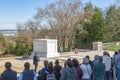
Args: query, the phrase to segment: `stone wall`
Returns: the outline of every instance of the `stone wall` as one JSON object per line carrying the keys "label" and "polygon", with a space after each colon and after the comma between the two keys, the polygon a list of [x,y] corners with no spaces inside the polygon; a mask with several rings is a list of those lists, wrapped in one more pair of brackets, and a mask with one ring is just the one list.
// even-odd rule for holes
{"label": "stone wall", "polygon": [[97,51],[101,51],[102,49],[102,42],[93,42],[93,50]]}
{"label": "stone wall", "polygon": [[111,42],[107,43],[97,42],[93,42],[93,50],[97,51],[95,50],[100,51],[105,48],[109,46],[119,46],[120,44],[120,42]]}
{"label": "stone wall", "polygon": [[110,42],[108,43],[103,43],[103,48],[110,46],[119,46],[120,44],[120,42]]}

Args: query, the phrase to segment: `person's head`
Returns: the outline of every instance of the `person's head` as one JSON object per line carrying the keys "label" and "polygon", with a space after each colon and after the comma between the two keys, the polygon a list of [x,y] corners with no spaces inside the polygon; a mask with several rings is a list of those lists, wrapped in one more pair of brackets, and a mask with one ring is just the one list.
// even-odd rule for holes
{"label": "person's head", "polygon": [[47,67],[48,65],[48,61],[46,59],[44,62],[44,66]]}
{"label": "person's head", "polygon": [[48,64],[48,69],[53,69],[53,64],[54,63],[50,62]]}
{"label": "person's head", "polygon": [[73,62],[71,60],[67,60],[67,62],[66,63],[69,68],[73,68]]}
{"label": "person's head", "polygon": [[102,56],[99,56],[99,62],[102,62],[102,58],[103,60]]}
{"label": "person's head", "polygon": [[68,61],[72,61],[69,57],[67,60]]}
{"label": "person's head", "polygon": [[109,52],[108,51],[104,51],[103,54],[104,57],[106,55],[110,57]]}
{"label": "person's head", "polygon": [[118,53],[116,50],[114,53],[114,56],[119,54]]}
{"label": "person's head", "polygon": [[72,61],[74,65],[74,67],[78,67],[79,65],[79,63],[77,59],[73,59]]}
{"label": "person's head", "polygon": [[35,53],[35,56],[38,56],[38,53]]}
{"label": "person's head", "polygon": [[84,58],[90,59],[90,56],[88,55]]}
{"label": "person's head", "polygon": [[26,70],[27,69],[30,69],[30,63],[29,62],[25,62],[24,66]]}
{"label": "person's head", "polygon": [[5,68],[8,69],[9,69],[13,66],[12,65],[10,62],[6,62],[5,64]]}
{"label": "person's head", "polygon": [[83,64],[89,64],[89,62],[88,58],[83,58]]}
{"label": "person's head", "polygon": [[99,60],[99,55],[95,55],[94,58],[94,60]]}
{"label": "person's head", "polygon": [[55,65],[59,65],[59,60],[55,60]]}

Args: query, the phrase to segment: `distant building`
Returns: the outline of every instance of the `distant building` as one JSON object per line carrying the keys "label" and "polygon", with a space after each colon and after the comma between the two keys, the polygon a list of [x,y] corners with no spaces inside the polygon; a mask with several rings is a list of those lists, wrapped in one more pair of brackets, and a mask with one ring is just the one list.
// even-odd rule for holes
{"label": "distant building", "polygon": [[17,34],[17,30],[0,30],[1,33],[5,36],[15,36]]}

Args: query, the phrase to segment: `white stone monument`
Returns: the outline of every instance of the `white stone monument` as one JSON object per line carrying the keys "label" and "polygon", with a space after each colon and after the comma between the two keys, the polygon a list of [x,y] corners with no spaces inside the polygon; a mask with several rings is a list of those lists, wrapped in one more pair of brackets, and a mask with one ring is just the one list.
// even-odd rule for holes
{"label": "white stone monument", "polygon": [[102,43],[103,42],[93,42],[93,50],[102,51],[102,45],[103,47]]}
{"label": "white stone monument", "polygon": [[34,39],[33,44],[33,53],[31,55],[33,58],[34,54],[34,53],[38,53],[40,57],[50,58],[51,57],[55,57],[59,56],[59,54],[57,50],[57,40],[55,39]]}

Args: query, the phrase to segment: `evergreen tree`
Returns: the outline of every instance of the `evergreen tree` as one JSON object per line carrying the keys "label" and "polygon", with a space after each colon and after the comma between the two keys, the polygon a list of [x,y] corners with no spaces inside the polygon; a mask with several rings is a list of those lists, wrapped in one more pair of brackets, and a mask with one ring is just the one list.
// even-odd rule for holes
{"label": "evergreen tree", "polygon": [[95,12],[91,20],[91,22],[90,26],[87,27],[88,34],[88,38],[89,42],[100,41],[104,41],[105,33],[106,32],[105,29],[106,29],[105,26],[105,20],[104,20],[102,12],[99,8],[95,7],[94,12],[95,10]]}
{"label": "evergreen tree", "polygon": [[106,14],[106,24],[107,28],[111,41],[120,41],[120,7],[116,7],[115,5],[111,5],[107,11]]}

